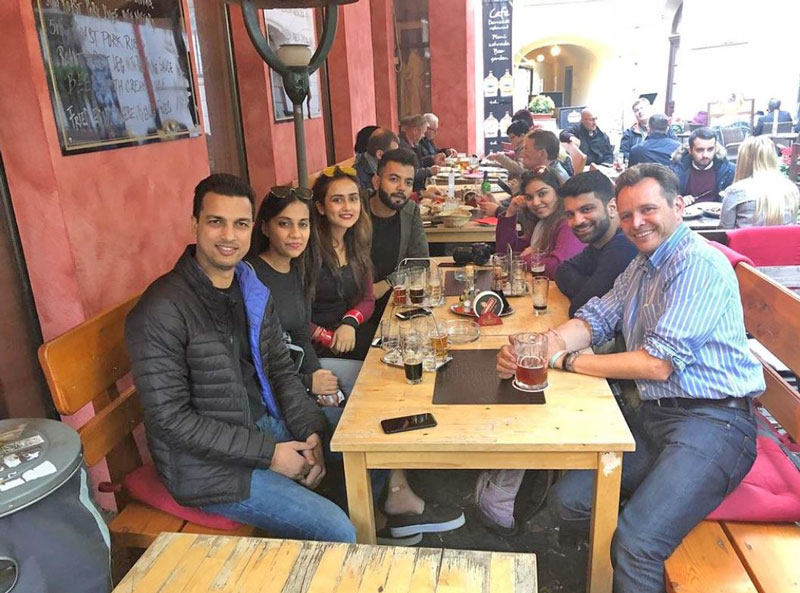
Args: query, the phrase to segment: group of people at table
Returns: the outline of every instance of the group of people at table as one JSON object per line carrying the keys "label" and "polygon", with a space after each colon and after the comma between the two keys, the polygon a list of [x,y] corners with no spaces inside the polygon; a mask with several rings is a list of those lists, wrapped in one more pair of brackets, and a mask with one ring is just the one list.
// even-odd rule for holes
{"label": "group of people at table", "polygon": [[[273,187],[257,207],[254,191],[245,181],[227,174],[213,174],[195,186],[192,215],[196,237],[169,272],[151,284],[126,320],[126,342],[143,408],[148,444],[161,480],[178,503],[259,527],[278,537],[354,542],[356,532],[340,502],[341,479],[327,486],[327,498],[316,491],[338,459],[327,447],[389,298],[394,270],[404,258],[428,257],[428,248],[416,200],[442,158],[434,143],[438,120],[416,116],[403,119],[399,136],[381,127],[368,132],[355,166],[323,169],[311,188]],[[620,173],[615,185],[599,170],[576,173],[558,162],[560,145],[554,133],[514,126],[520,177],[517,195],[493,209],[498,216],[497,249],[544,253],[546,274],[571,301],[569,321],[548,331],[549,366],[565,371],[636,382],[638,403],[622,406],[638,448],[624,457],[622,475],[623,506],[612,548],[615,592],[663,592],[663,564],[684,536],[742,480],[756,457],[752,399],[764,390],[763,373],[747,345],[736,277],[726,258],[689,229],[682,219],[689,192],[705,200],[722,190],[713,141],[703,130],[690,137],[686,170],[675,172],[661,163],[640,163]],[[419,541],[421,533],[450,531],[464,524],[462,509],[424,501],[413,491],[403,470],[372,470],[375,504],[387,520],[379,541],[401,545]],[[593,473],[573,470],[561,477],[551,490],[545,511],[555,522],[578,529],[589,529]],[[497,353],[497,373],[506,378],[515,372],[514,350],[510,344]],[[768,223],[774,213],[756,198],[755,215]],[[585,134],[601,134],[590,112],[584,112]],[[588,351],[617,339],[617,348],[602,355]],[[658,116],[651,116],[647,141],[658,138]]]}

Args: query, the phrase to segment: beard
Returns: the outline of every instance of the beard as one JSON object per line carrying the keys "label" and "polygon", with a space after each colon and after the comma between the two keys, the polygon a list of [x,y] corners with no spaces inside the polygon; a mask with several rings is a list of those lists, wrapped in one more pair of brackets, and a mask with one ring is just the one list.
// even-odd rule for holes
{"label": "beard", "polygon": [[593,226],[592,232],[589,236],[580,238],[581,241],[589,244],[593,243],[603,236],[608,230],[611,224],[611,219],[607,216],[602,220],[596,221]]}
{"label": "beard", "polygon": [[[377,193],[380,200],[384,205],[393,210],[398,211],[402,209],[405,206],[409,199],[408,195],[398,192],[390,195],[389,193],[378,187]],[[397,203],[392,200],[393,196],[395,198],[402,198],[402,202]]]}

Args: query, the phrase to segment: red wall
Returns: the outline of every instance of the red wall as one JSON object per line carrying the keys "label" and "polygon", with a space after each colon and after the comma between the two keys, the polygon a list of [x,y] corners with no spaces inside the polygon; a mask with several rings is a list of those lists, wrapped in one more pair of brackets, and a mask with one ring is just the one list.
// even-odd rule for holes
{"label": "red wall", "polygon": [[374,69],[374,82],[376,105],[377,124],[394,131],[399,130],[397,87],[397,75],[395,69],[395,53],[394,0],[370,0],[371,14],[372,42]]}
{"label": "red wall", "polygon": [[339,23],[334,43],[328,58],[328,65],[335,157],[336,163],[353,156],[356,133],[366,125],[376,125],[376,94],[374,84],[372,36],[369,25],[371,19],[369,1],[362,0],[354,4],[345,5],[340,8]]}
{"label": "red wall", "polygon": [[476,151],[475,78],[475,15],[472,3],[461,0],[436,0],[429,2],[430,31],[434,32],[447,31],[447,34],[432,34],[430,42],[431,62],[431,92],[432,110],[441,120],[436,142],[438,146],[455,148],[472,154]]}
{"label": "red wall", "polygon": [[[239,5],[230,4],[230,10],[233,42],[248,170],[251,184],[254,188],[257,196],[264,196],[271,186],[288,184],[297,178],[297,166],[293,122],[275,122],[269,68],[255,50],[247,34]],[[308,171],[312,173],[327,166],[327,158],[323,117],[304,120]]]}
{"label": "red wall", "polygon": [[0,111],[5,115],[0,131],[0,147],[44,338],[48,340],[141,289],[171,266],[191,238],[190,227],[192,189],[209,171],[204,137],[62,157],[31,5],[29,0],[0,2],[0,53],[5,58],[0,74]]}

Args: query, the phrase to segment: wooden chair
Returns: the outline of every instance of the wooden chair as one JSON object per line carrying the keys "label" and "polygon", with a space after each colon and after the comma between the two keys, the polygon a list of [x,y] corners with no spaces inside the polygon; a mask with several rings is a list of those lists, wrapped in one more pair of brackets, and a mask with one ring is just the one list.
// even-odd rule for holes
{"label": "wooden chair", "polygon": [[737,161],[739,148],[745,137],[745,132],[741,127],[735,126],[726,127],[720,128],[721,141],[726,150],[728,159],[733,162]]}
{"label": "wooden chair", "polygon": [[[139,299],[137,295],[83,323],[40,347],[38,355],[56,408],[61,415],[72,415],[91,403],[96,413],[78,429],[82,443],[85,462],[90,467],[106,460],[111,480],[118,483],[132,470],[142,465],[142,459],[132,434],[142,421],[141,405],[136,389],[129,384],[130,365],[126,352],[124,340],[125,317]],[[234,531],[221,531],[194,524],[134,501],[130,501],[124,492],[114,494],[119,512],[109,524],[113,544],[119,547],[145,548],[149,546],[160,533],[164,531],[232,535],[252,535],[255,530],[248,525]]]}
{"label": "wooden chair", "polygon": [[[797,561],[800,556],[800,527],[791,523],[756,523],[725,521],[703,521],[688,535],[665,564],[665,574],[668,593],[718,593],[727,592],[780,593],[800,590]],[[747,331],[796,374],[800,372],[800,352],[795,345],[800,329],[800,298],[747,264],[739,262],[735,269],[739,283]],[[796,441],[800,440],[800,394],[772,367],[762,361],[767,389],[758,400]]]}

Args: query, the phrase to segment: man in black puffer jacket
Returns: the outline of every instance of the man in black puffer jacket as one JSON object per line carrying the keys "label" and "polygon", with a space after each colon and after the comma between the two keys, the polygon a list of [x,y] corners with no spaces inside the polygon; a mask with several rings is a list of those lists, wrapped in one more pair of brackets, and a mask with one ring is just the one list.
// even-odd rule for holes
{"label": "man in black puffer jacket", "polygon": [[254,216],[254,191],[243,181],[231,175],[211,175],[195,188],[193,216],[197,243],[188,247],[172,270],[151,284],[126,320],[126,341],[135,383],[141,397],[149,447],[160,477],[177,502],[262,528],[278,537],[355,542],[355,530],[342,509],[313,491],[325,474],[322,435],[329,429],[324,416],[305,391],[291,361],[268,289],[259,281],[251,268],[240,262],[249,248]]}

